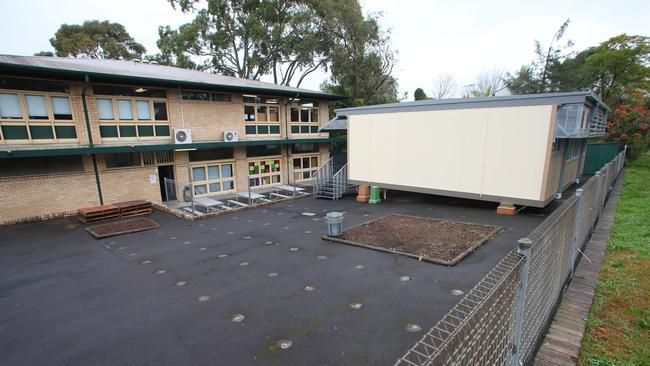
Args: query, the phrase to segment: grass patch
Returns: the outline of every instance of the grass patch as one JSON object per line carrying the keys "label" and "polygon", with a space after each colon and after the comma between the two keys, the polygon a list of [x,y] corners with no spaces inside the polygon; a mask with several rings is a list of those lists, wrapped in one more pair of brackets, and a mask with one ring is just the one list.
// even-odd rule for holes
{"label": "grass patch", "polygon": [[586,366],[617,365],[650,365],[650,155],[644,154],[630,164],[627,168],[607,251],[598,280],[595,298],[588,319],[586,332],[582,342],[579,365]]}

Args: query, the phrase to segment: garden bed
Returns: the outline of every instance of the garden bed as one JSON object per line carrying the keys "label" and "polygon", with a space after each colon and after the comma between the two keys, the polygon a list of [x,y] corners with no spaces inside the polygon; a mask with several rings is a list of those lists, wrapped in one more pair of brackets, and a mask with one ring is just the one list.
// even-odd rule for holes
{"label": "garden bed", "polygon": [[325,239],[352,245],[356,245],[408,256],[435,263],[449,265],[454,265],[484,243],[497,235],[501,231],[501,227],[458,222],[403,215],[388,215],[348,229],[339,237],[325,237]]}

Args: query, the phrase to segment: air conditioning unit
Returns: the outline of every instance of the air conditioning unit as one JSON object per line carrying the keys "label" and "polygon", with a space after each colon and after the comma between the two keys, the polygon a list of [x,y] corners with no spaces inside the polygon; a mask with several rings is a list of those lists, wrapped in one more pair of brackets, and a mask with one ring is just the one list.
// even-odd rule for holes
{"label": "air conditioning unit", "polygon": [[184,129],[180,128],[182,129],[174,129],[174,143],[177,144],[185,144],[192,143],[192,138],[191,129]]}
{"label": "air conditioning unit", "polygon": [[224,131],[224,141],[229,142],[238,141],[238,132],[236,131]]}

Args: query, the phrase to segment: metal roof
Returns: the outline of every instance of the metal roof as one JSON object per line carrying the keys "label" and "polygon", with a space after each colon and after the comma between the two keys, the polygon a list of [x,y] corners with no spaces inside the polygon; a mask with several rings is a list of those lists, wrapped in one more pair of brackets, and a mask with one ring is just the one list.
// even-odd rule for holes
{"label": "metal roof", "polygon": [[338,109],[334,110],[337,115],[350,115],[405,112],[439,110],[485,108],[540,105],[550,105],[554,104],[558,105],[580,103],[587,103],[591,105],[598,105],[605,110],[609,110],[607,106],[591,91],[578,91],[574,92],[567,92],[502,96],[470,98],[436,99],[399,103],[395,103]]}
{"label": "metal roof", "polygon": [[156,64],[122,60],[54,57],[36,56],[21,56],[0,54],[0,72],[13,70],[39,73],[60,74],[82,78],[87,74],[91,79],[96,78],[104,80],[129,80],[141,83],[154,82],[152,83],[195,88],[204,88],[209,89],[220,88],[225,90],[249,92],[270,93],[288,96],[324,98],[330,100],[345,99],[345,97],[307,89],[298,88],[259,81],[221,75],[200,71]]}
{"label": "metal roof", "polygon": [[323,132],[338,131],[347,130],[348,125],[347,118],[343,115],[337,115],[329,121],[322,127],[319,130],[319,132]]}

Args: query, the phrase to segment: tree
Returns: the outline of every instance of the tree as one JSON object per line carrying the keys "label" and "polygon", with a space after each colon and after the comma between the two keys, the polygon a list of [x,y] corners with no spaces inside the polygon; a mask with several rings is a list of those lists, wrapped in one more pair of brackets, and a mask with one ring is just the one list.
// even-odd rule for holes
{"label": "tree", "polygon": [[331,74],[330,79],[322,85],[322,90],[350,97],[348,99],[338,103],[337,107],[357,106],[395,102],[399,101],[398,94],[397,80],[391,75],[396,61],[396,54],[390,49],[390,37],[389,32],[384,31],[379,24],[380,14],[371,14],[364,18],[359,3],[355,0],[322,0],[318,2],[319,16],[323,23],[323,30],[332,43],[329,59]]}
{"label": "tree", "polygon": [[421,100],[425,100],[429,99],[426,94],[422,88],[417,88],[414,93],[414,100],[418,101]]}
{"label": "tree", "polygon": [[564,74],[560,83],[562,89],[593,90],[605,102],[614,105],[620,104],[625,97],[627,91],[632,89],[646,91],[650,91],[650,37],[621,34],[601,43],[597,46],[586,49],[564,63]]}
{"label": "tree", "polygon": [[515,74],[506,74],[506,82],[509,90],[515,94],[543,93],[544,92],[557,91],[559,81],[557,77],[561,70],[563,61],[572,55],[566,51],[573,46],[573,42],[569,40],[563,45],[557,46],[556,43],[562,40],[570,22],[568,18],[560,27],[554,35],[549,43],[548,48],[545,49],[539,41],[535,39],[535,60],[529,65],[524,65]]}
{"label": "tree", "polygon": [[490,97],[495,95],[506,88],[505,72],[502,69],[494,68],[489,70],[485,70],[478,74],[473,84],[469,85],[468,94],[473,97]]}
{"label": "tree", "polygon": [[[289,85],[293,82],[298,87],[306,76],[326,65],[329,42],[323,37],[315,8],[315,2],[299,0],[207,0],[206,8],[198,9],[196,5],[203,2],[202,0],[168,0],[172,6],[186,13],[197,14],[194,20],[174,30],[168,26],[159,28],[159,40],[157,44],[161,53],[150,58],[161,63],[176,65],[182,67],[202,69],[226,75],[256,80],[271,73],[276,84]],[[198,64],[193,61],[200,58],[205,59],[204,63]]]}
{"label": "tree", "polygon": [[623,97],[624,101],[619,104],[609,115],[609,120],[607,124],[605,140],[610,141],[617,141],[629,146],[627,156],[630,159],[634,159],[647,150],[649,139],[648,129],[650,125],[649,111],[650,107],[650,98],[644,91],[637,89],[631,89],[625,93]]}
{"label": "tree", "polygon": [[36,53],[34,53],[34,56],[38,56],[53,57],[54,55],[55,54],[51,51],[40,51]]}
{"label": "tree", "polygon": [[62,57],[80,57],[122,59],[132,59],[141,58],[146,51],[144,47],[133,39],[126,30],[122,24],[105,21],[92,20],[86,21],[81,25],[74,25],[62,24],[50,41],[55,50],[56,55]]}
{"label": "tree", "polygon": [[433,87],[433,91],[432,98],[436,99],[440,99],[452,97],[456,93],[457,84],[455,78],[452,74],[441,74],[434,80]]}

